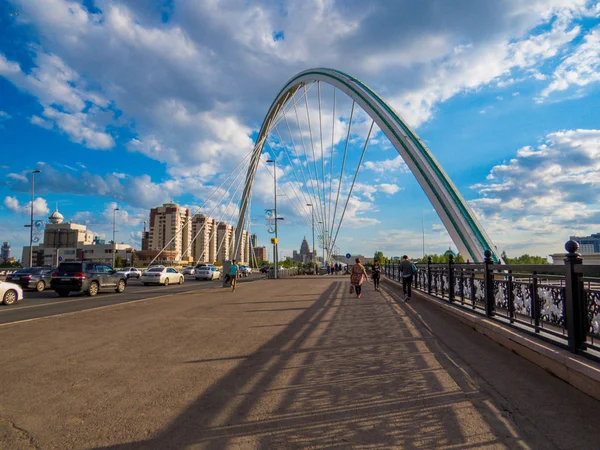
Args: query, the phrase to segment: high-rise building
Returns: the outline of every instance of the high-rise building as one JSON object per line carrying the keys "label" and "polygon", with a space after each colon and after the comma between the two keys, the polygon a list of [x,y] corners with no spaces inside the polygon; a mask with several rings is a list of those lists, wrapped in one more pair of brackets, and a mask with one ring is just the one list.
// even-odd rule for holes
{"label": "high-rise building", "polygon": [[229,260],[233,258],[233,254],[235,242],[235,230],[233,226],[228,224],[224,222],[218,222],[217,227],[217,261],[222,261]]}
{"label": "high-rise building", "polygon": [[308,263],[312,262],[313,255],[312,254],[308,243],[305,236],[300,246],[300,252],[294,251],[293,252],[292,260],[296,262]]}
{"label": "high-rise building", "polygon": [[149,251],[159,251],[163,250],[174,252],[179,260],[189,260],[192,255],[192,250],[190,246],[192,229],[190,221],[190,213],[189,209],[181,207],[177,204],[173,203],[166,203],[161,206],[150,209]]}
{"label": "high-rise building", "polygon": [[202,215],[197,215],[192,218],[192,239],[193,257],[194,261],[199,263],[201,262],[212,263],[217,261],[217,231],[215,219]]}
{"label": "high-rise building", "polygon": [[267,251],[266,247],[255,247],[253,248],[254,256],[259,263],[262,261],[267,261]]}
{"label": "high-rise building", "polygon": [[5,241],[2,246],[0,252],[0,258],[1,258],[3,262],[8,262],[10,258],[10,248],[9,242]]}
{"label": "high-rise building", "polygon": [[571,236],[570,239],[576,241],[580,244],[579,252],[583,255],[589,255],[597,253],[600,253],[600,233],[596,233],[589,236],[580,237],[576,236]]}

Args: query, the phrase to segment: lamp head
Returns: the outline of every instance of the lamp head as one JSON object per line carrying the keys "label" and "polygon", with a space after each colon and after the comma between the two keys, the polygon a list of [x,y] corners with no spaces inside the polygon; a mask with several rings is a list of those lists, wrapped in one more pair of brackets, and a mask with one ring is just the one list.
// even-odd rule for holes
{"label": "lamp head", "polygon": [[37,169],[33,171],[31,172],[33,173],[41,173],[41,170]]}
{"label": "lamp head", "polygon": [[272,159],[269,159],[265,162],[269,163],[273,163],[276,161]]}

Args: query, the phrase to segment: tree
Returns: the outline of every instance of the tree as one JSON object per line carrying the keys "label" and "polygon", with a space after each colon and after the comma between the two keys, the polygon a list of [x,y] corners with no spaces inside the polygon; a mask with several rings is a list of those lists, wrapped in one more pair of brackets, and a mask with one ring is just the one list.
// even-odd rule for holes
{"label": "tree", "polygon": [[376,251],[374,255],[373,263],[374,262],[379,262],[379,264],[384,264],[385,262],[385,257],[382,251]]}
{"label": "tree", "polygon": [[115,263],[115,268],[118,268],[122,267],[122,260],[121,256],[117,255],[116,254]]}

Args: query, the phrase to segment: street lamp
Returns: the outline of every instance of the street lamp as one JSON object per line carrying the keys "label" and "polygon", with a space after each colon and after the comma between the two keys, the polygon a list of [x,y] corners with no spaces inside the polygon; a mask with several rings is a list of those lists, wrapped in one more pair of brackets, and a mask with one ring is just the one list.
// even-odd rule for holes
{"label": "street lamp", "polygon": [[311,259],[313,267],[314,268],[316,274],[315,259],[315,250],[316,252],[315,245],[315,237],[314,216],[314,209],[313,204],[305,204],[310,207],[311,207],[311,213],[312,233],[312,241],[313,245],[312,250],[312,257]]}
{"label": "street lamp", "polygon": [[116,211],[121,210],[117,207],[113,208],[113,236],[112,243],[113,241],[112,247],[113,245],[112,254],[112,267],[114,270],[115,266],[116,246],[115,237],[115,233],[116,215]]}
{"label": "street lamp", "polygon": [[273,159],[269,159],[265,162],[269,163],[273,163],[274,173],[274,207],[275,227],[275,231],[274,256],[274,278],[277,279],[278,277],[278,226],[277,203],[277,190],[276,167],[276,161]]}
{"label": "street lamp", "polygon": [[29,258],[29,267],[31,267],[33,261],[32,257],[33,249],[32,250],[33,242],[33,225],[34,203],[34,178],[36,173],[41,173],[41,170],[37,169],[38,170],[31,171],[31,197],[30,214],[31,212],[30,219],[30,235]]}

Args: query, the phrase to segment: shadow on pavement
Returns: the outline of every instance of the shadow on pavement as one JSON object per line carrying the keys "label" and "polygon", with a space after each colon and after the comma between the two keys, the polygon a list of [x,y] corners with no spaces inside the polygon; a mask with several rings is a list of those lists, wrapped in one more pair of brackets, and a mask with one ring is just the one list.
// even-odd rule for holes
{"label": "shadow on pavement", "polygon": [[519,446],[523,442],[511,423],[462,371],[441,355],[433,337],[395,305],[371,290],[359,300],[346,293],[347,283],[334,280],[330,287],[309,307],[291,322],[284,329],[255,352],[247,357],[193,402],[162,431],[147,440],[108,447],[114,449],[199,447],[216,450],[234,446],[260,448],[317,448],[363,446],[371,448],[400,447],[441,448],[454,446],[463,448]]}

